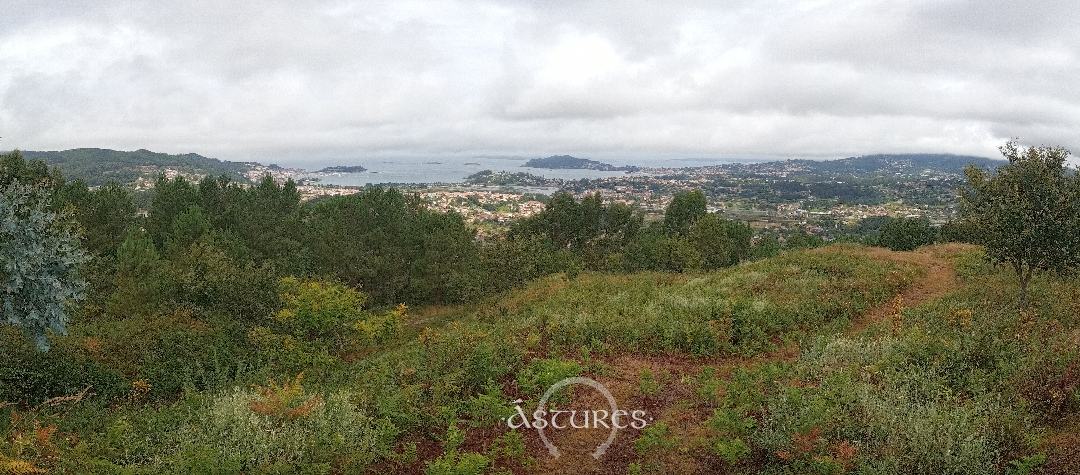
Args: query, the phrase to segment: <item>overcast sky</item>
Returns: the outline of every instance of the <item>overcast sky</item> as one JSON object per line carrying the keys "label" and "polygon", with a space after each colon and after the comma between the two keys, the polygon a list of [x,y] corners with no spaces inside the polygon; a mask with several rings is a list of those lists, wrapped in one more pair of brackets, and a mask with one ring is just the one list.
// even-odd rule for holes
{"label": "overcast sky", "polygon": [[1074,1],[829,1],[585,2],[581,1],[429,2],[251,2],[245,7],[217,1],[144,2],[0,0],[0,149],[44,150],[91,147],[199,153],[224,159],[264,161],[406,155],[540,155],[567,153],[589,157],[843,156],[879,152],[950,152],[992,156],[1007,137],[1080,148],[1080,10]]}

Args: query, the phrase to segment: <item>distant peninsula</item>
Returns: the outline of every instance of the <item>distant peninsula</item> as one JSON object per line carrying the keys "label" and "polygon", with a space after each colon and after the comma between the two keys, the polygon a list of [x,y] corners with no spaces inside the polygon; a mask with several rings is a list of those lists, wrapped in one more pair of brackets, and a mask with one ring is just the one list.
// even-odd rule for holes
{"label": "distant peninsula", "polygon": [[522,167],[549,169],[585,169],[603,171],[620,171],[631,172],[638,171],[640,167],[632,166],[616,166],[598,161],[574,157],[567,155],[556,155],[548,157],[532,159],[526,162]]}
{"label": "distant peninsula", "polygon": [[365,167],[358,165],[353,165],[351,166],[333,166],[322,168],[314,173],[358,173],[368,171]]}

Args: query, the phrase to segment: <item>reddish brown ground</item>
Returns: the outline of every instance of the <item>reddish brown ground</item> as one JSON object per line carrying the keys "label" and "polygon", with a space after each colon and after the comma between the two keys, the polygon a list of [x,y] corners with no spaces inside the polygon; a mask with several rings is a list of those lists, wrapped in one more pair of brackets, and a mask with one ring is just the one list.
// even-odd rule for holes
{"label": "reddish brown ground", "polygon": [[1051,429],[1051,435],[1047,437],[1043,445],[1044,452],[1047,456],[1047,462],[1036,473],[1040,475],[1073,475],[1080,474],[1080,415],[1075,415],[1069,419],[1062,422],[1056,427]]}
{"label": "reddish brown ground", "polygon": [[[860,248],[858,252],[876,259],[904,263],[914,264],[925,271],[924,275],[889,301],[864,313],[862,317],[854,322],[847,332],[849,336],[863,333],[870,325],[894,320],[904,308],[913,307],[939,298],[959,287],[960,282],[953,266],[945,256],[952,255],[969,247],[961,244],[950,244],[922,248],[913,252],[896,252],[881,248]],[[822,248],[827,252],[829,248]]]}
{"label": "reddish brown ground", "polygon": [[[702,404],[692,381],[707,367],[714,368],[717,377],[726,378],[738,367],[749,368],[768,362],[793,361],[799,357],[798,345],[788,345],[775,352],[751,358],[734,357],[707,359],[684,356],[647,356],[623,355],[606,360],[611,374],[603,374],[602,381],[623,407],[646,409],[655,420],[667,423],[671,429],[672,438],[680,443],[675,449],[667,451],[662,460],[655,460],[670,474],[710,473],[715,471],[705,447],[700,444],[704,430],[703,423],[712,414],[712,408]],[[896,252],[880,248],[844,248],[845,253],[855,252],[875,259],[914,264],[923,269],[926,273],[890,300],[869,310],[853,323],[847,334],[854,335],[864,332],[871,325],[889,322],[903,309],[936,299],[959,287],[960,282],[948,257],[968,248],[962,245],[929,246],[914,252]],[[549,436],[564,454],[558,458],[549,457],[536,434],[529,434],[530,446],[536,449],[538,465],[531,473],[568,473],[625,474],[630,463],[637,459],[633,445],[640,432],[630,429],[619,432],[615,442],[600,460],[595,460],[588,454],[606,437],[607,433],[572,430]],[[639,386],[640,376],[646,369],[661,381],[661,390],[653,397],[641,396]],[[589,388],[579,392],[570,408],[602,407],[603,399]],[[822,248],[819,252],[838,252],[831,248]]]}
{"label": "reddish brown ground", "polygon": [[[653,462],[669,474],[718,473],[723,471],[703,445],[705,431],[703,424],[713,411],[697,392],[695,380],[705,367],[712,367],[717,378],[727,379],[736,368],[749,368],[769,362],[795,361],[800,353],[796,344],[782,345],[780,350],[755,357],[704,358],[678,355],[658,356],[623,354],[604,360],[602,374],[596,376],[613,394],[621,408],[644,409],[654,421],[664,421],[670,428],[670,438],[678,443],[673,449],[661,451],[660,459],[642,460],[635,451],[634,442],[641,432],[633,429],[620,430],[615,441],[599,461],[589,455],[607,437],[608,431],[569,430],[548,432],[548,437],[561,449],[560,458],[552,458],[534,431],[524,430],[528,453],[536,462],[528,467],[510,466],[518,474],[626,474],[630,462]],[[924,273],[913,283],[885,302],[863,313],[845,332],[848,337],[888,330],[901,326],[900,311],[940,298],[961,285],[950,258],[973,248],[967,245],[949,244],[926,247],[914,252],[895,252],[880,248],[824,248],[813,251],[855,253],[876,259],[917,265]],[[1042,444],[1048,461],[1036,472],[1045,475],[1080,474],[1080,417],[1056,425]],[[425,462],[441,454],[440,444],[422,436],[417,442],[418,459],[404,465],[387,463],[382,466],[394,472],[423,473]],[[500,304],[512,308],[548,296],[565,286],[565,281],[555,279]],[[484,452],[505,429],[493,428],[486,430],[471,429],[463,450]],[[606,401],[592,389],[579,388],[568,405],[560,409],[592,409],[606,407]],[[461,312],[440,308],[414,315],[414,319],[430,323],[452,319]],[[641,394],[640,379],[644,371],[652,372],[659,384],[659,391],[649,396]]]}
{"label": "reddish brown ground", "polygon": [[[580,430],[548,431],[548,436],[559,448],[562,455],[556,458],[550,456],[535,431],[524,430],[528,452],[537,462],[528,468],[514,467],[514,473],[625,474],[631,461],[655,462],[669,474],[716,473],[719,469],[703,445],[704,423],[713,411],[696,392],[695,378],[707,367],[714,368],[716,378],[727,379],[736,368],[749,368],[769,362],[795,361],[800,353],[796,344],[782,345],[780,350],[755,357],[704,358],[678,355],[654,356],[623,354],[606,359],[603,363],[604,371],[596,377],[611,391],[622,409],[645,409],[654,421],[663,421],[670,426],[670,438],[677,442],[676,448],[663,451],[662,459],[640,460],[633,447],[641,431],[631,429],[619,430],[616,440],[598,461],[589,454],[609,435],[606,430]],[[852,323],[846,334],[852,336],[899,326],[901,310],[937,299],[958,288],[961,283],[949,258],[972,248],[966,245],[950,244],[926,247],[913,252],[896,252],[880,248],[823,248],[812,252],[834,252],[855,253],[876,259],[917,265],[925,273],[891,299],[867,311]],[[1080,473],[1080,431],[1062,429],[1047,442],[1049,460],[1042,473],[1051,474]],[[605,399],[590,388],[579,388],[573,392],[572,402],[561,408],[582,410],[606,407]],[[500,431],[470,432],[467,450],[484,451]],[[644,371],[651,372],[660,384],[657,393],[649,396],[641,394],[640,379]],[[420,460],[409,468],[422,473],[424,460],[438,455],[438,447],[422,444]],[[540,294],[521,297],[526,301],[556,291],[562,284],[556,281],[536,291]],[[514,301],[503,305],[519,306],[522,302]]]}

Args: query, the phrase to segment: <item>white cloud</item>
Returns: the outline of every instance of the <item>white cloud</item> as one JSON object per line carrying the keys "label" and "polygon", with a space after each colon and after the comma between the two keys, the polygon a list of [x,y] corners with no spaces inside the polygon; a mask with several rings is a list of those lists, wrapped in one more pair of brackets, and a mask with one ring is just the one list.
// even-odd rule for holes
{"label": "white cloud", "polygon": [[1080,149],[1080,29],[1080,15],[1070,1],[1046,1],[1020,6],[1004,1],[813,1],[695,2],[676,5],[647,2],[414,2],[258,2],[245,5],[214,2],[96,2],[92,6],[15,0],[0,18],[0,134],[4,148],[53,149],[88,146],[201,153],[231,159],[265,159],[384,154],[533,154],[566,153],[631,156],[836,155],[879,152],[949,152],[994,155],[996,145],[1013,136]]}

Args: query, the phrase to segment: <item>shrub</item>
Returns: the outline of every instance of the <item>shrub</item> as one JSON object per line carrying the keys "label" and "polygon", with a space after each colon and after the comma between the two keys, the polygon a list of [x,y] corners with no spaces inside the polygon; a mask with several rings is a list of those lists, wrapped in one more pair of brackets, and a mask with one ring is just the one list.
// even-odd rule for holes
{"label": "shrub", "polygon": [[237,389],[212,399],[195,420],[175,432],[178,450],[172,461],[183,466],[192,454],[201,460],[233,464],[245,471],[273,466],[285,468],[311,464],[320,464],[350,471],[359,470],[389,453],[391,440],[396,436],[396,428],[384,421],[374,420],[352,404],[345,392],[335,392],[328,395],[308,395],[297,382],[293,385],[265,390],[261,393]]}
{"label": "shrub", "polygon": [[200,316],[208,317],[225,317],[230,323],[259,324],[280,307],[277,279],[269,266],[239,261],[229,256],[208,234],[173,257],[165,277],[173,305],[197,309]]}
{"label": "shrub", "polygon": [[507,403],[508,400],[499,387],[494,384],[490,384],[483,393],[475,396],[467,401],[467,410],[470,416],[470,423],[475,427],[491,427],[499,424],[512,414],[513,410]]}
{"label": "shrub", "polygon": [[[9,183],[0,183],[0,303],[0,321],[16,325],[35,340],[37,348],[43,351],[49,349],[48,332],[65,333],[68,318],[66,306],[69,300],[81,299],[84,295],[86,284],[79,274],[79,267],[89,259],[82,249],[69,221],[48,208],[46,190],[21,184],[17,181]],[[16,152],[13,160],[21,160]]]}
{"label": "shrub", "polygon": [[451,451],[446,453],[434,460],[428,463],[424,471],[425,475],[478,475],[482,474],[492,461],[483,454],[468,452],[470,453],[459,453],[455,451]]}
{"label": "shrub", "polygon": [[878,244],[895,251],[911,251],[923,245],[931,244],[936,239],[936,233],[926,218],[890,218],[881,228]]}
{"label": "shrub", "polygon": [[566,378],[580,375],[581,367],[576,361],[553,358],[549,359],[534,359],[517,374],[518,386],[524,394],[539,398],[553,384]]}
{"label": "shrub", "polygon": [[536,461],[535,459],[527,455],[527,449],[522,433],[518,431],[509,431],[496,439],[492,444],[489,450],[489,454],[492,460],[498,462],[504,466],[518,466],[529,468],[535,465]]}
{"label": "shrub", "polygon": [[639,436],[634,442],[634,447],[639,455],[645,455],[654,454],[658,451],[664,451],[672,449],[676,445],[676,441],[672,437],[669,426],[664,422],[656,422],[656,423],[646,427],[642,430]]}
{"label": "shrub", "polygon": [[1080,410],[1080,401],[1078,397],[1080,393],[1080,357],[1074,356],[1070,359],[1062,358],[1062,362],[1043,361],[1039,364],[1025,369],[1019,376],[1017,386],[1018,393],[1026,400],[1030,408],[1041,421],[1053,421],[1062,419],[1065,415]]}
{"label": "shrub", "polygon": [[310,339],[316,339],[340,333],[347,325],[364,319],[368,315],[361,309],[367,297],[353,289],[337,283],[312,281],[302,281],[294,277],[286,277],[279,281],[282,308],[274,315],[274,319],[282,328],[299,337]]}
{"label": "shrub", "polygon": [[657,395],[660,389],[660,383],[651,370],[645,369],[640,372],[639,375],[638,388],[641,395],[648,397],[653,397]]}
{"label": "shrub", "polygon": [[129,386],[120,373],[92,359],[77,346],[74,338],[65,337],[59,338],[49,352],[39,352],[32,341],[10,325],[0,324],[0,345],[3,354],[0,358],[0,400],[27,406],[36,405],[50,398],[76,394],[88,388],[99,398],[110,400],[124,394]]}

